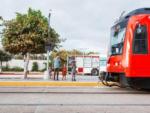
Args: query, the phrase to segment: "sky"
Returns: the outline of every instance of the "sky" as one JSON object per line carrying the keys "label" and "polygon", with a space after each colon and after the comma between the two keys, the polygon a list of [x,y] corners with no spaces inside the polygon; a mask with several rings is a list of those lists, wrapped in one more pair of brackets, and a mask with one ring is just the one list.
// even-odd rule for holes
{"label": "sky", "polygon": [[119,17],[123,11],[126,11],[126,13],[135,9],[145,7],[150,7],[150,0],[1,0],[0,3],[1,4],[0,9],[0,16],[7,20],[14,18],[16,12],[25,13],[26,13],[29,7],[42,11],[43,15],[48,16],[49,11],[52,10],[51,22],[51,26],[57,31],[60,36],[60,38],[64,38],[67,39],[65,42],[61,43],[62,47],[61,49],[66,49],[68,50],[75,49],[83,51],[93,51],[98,52],[102,54],[106,54],[108,49],[107,48],[109,43],[110,35],[110,28]]}

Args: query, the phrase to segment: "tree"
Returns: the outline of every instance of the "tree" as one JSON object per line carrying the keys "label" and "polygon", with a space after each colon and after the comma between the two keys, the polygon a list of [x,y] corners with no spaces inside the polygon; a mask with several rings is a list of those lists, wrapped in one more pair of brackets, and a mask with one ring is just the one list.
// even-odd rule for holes
{"label": "tree", "polygon": [[[58,47],[58,46],[60,42],[59,36],[54,29],[48,27],[48,19],[44,16],[42,15],[41,11],[37,10],[37,11],[30,8],[29,7],[27,14],[16,13],[16,18],[13,19],[9,21],[5,21],[4,23],[5,27],[3,31],[4,37],[2,40],[2,43],[5,50],[13,54],[20,54],[24,55],[25,65],[24,70],[25,74],[24,78],[28,77],[27,76],[28,67],[29,59],[29,54],[34,54],[45,53],[45,45],[48,41],[53,44],[53,49]],[[50,37],[48,37],[48,31],[50,31]],[[51,30],[48,30],[49,29]]]}
{"label": "tree", "polygon": [[[61,65],[65,64],[67,61],[67,59],[68,51],[64,50],[59,50],[61,51],[56,51],[58,52],[54,51],[52,52],[51,56],[50,60],[51,58],[51,61],[53,61],[53,60],[58,54],[60,57],[61,61]],[[52,63],[53,63],[54,62],[52,62]]]}
{"label": "tree", "polygon": [[62,63],[62,65],[67,63],[67,56],[81,56],[85,55],[98,54],[97,52],[92,52],[94,51],[88,52],[86,52],[86,53],[82,51],[74,49],[69,51],[65,50],[54,51],[51,53],[51,57],[50,58],[52,62],[54,58],[58,55],[60,56]]}
{"label": "tree", "polygon": [[62,63],[61,62],[62,65],[67,63],[67,58],[68,56],[72,56],[83,55],[83,52],[82,52],[78,50],[76,50],[74,49],[69,51],[65,50],[53,51],[51,55],[51,58],[50,58],[52,62],[54,58],[58,55],[60,56]]}
{"label": "tree", "polygon": [[0,16],[0,20],[3,20],[2,16]]}
{"label": "tree", "polygon": [[0,50],[0,72],[2,72],[2,62],[6,62],[10,60],[11,60],[12,56],[8,53],[2,50]]}

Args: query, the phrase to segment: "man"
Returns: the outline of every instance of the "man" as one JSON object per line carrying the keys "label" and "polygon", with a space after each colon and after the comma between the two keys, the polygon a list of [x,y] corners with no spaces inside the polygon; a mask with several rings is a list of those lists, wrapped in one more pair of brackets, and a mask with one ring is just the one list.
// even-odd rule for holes
{"label": "man", "polygon": [[[58,80],[59,80],[59,70],[61,65],[61,61],[59,56],[57,56],[54,60],[54,81],[55,79]],[[57,74],[57,78],[56,77]]]}

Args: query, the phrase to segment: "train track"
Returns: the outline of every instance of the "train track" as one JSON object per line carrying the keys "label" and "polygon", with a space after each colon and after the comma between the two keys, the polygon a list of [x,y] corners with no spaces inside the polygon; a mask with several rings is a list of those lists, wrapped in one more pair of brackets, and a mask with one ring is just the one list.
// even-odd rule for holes
{"label": "train track", "polygon": [[145,90],[141,91],[143,90],[140,91],[127,88],[122,88],[124,89],[118,88],[107,88],[109,87],[101,88],[87,88],[83,87],[85,88],[79,87],[80,88],[74,87],[0,87],[0,94],[4,93],[8,93],[17,94],[15,93],[22,94],[33,94],[31,93],[36,94],[101,94],[99,95],[104,94],[110,95],[113,94],[136,94],[134,95],[139,94],[150,94],[150,91],[147,90],[143,91]]}

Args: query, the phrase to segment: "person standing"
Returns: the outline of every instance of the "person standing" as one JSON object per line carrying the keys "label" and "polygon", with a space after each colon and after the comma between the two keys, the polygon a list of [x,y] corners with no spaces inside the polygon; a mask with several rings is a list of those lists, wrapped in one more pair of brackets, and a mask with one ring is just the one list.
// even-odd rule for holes
{"label": "person standing", "polygon": [[64,65],[62,69],[62,80],[66,80],[67,70],[67,68],[65,64]]}
{"label": "person standing", "polygon": [[76,61],[72,61],[72,68],[71,72],[72,76],[72,81],[76,81]]}
{"label": "person standing", "polygon": [[[59,72],[61,64],[61,61],[59,56],[57,56],[54,60],[54,80],[59,80]],[[57,79],[56,77],[57,74]]]}

